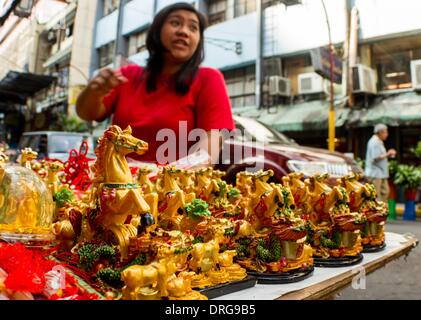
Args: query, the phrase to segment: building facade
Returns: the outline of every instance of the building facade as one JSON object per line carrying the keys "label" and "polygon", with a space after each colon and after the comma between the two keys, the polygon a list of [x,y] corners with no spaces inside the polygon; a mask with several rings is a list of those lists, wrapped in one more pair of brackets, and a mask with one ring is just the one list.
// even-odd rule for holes
{"label": "building facade", "polygon": [[[37,97],[36,106],[36,116],[44,118],[46,113],[50,114],[57,125],[54,129],[63,129],[65,119],[76,118],[75,107],[77,96],[89,81],[92,55],[93,31],[96,15],[97,0],[84,1],[70,0],[64,8],[44,25],[40,34],[40,45],[37,54],[37,64],[42,73],[57,76],[57,83]],[[46,124],[35,120],[36,130],[47,129]]]}
{"label": "building facade", "polygon": [[[33,6],[26,16],[19,16],[9,9],[17,5],[16,1],[5,0],[0,3],[0,17],[1,21],[0,30],[0,115],[1,128],[0,139],[5,140],[13,146],[16,144],[22,132],[30,129],[33,112],[32,108],[34,101],[28,96],[30,89],[22,88],[23,83],[19,83],[19,79],[14,84],[12,76],[18,76],[27,77],[29,82],[34,81],[34,90],[39,79],[36,75],[44,73],[40,69],[37,63],[37,54],[40,45],[39,36],[45,23],[66,6],[66,2],[57,0],[38,0],[34,1]],[[23,100],[13,98],[20,96]]]}
{"label": "building facade", "polygon": [[[262,0],[262,13],[257,12],[257,0],[197,0],[191,2],[208,17],[209,26],[205,34],[206,57],[203,65],[219,68],[224,74],[234,113],[256,118],[284,132],[304,144],[326,147],[329,86],[329,82],[316,74],[311,54],[312,50],[328,46],[329,37],[322,0],[285,1],[297,5],[287,6],[278,0]],[[336,56],[343,59],[345,67],[350,60],[351,68],[344,68],[342,85],[334,85],[336,115],[337,149],[344,152],[353,152],[356,157],[364,157],[365,143],[372,134],[372,126],[379,121],[391,125],[391,136],[387,143],[400,150],[400,157],[411,160],[410,147],[420,139],[420,126],[421,100],[415,88],[419,85],[420,71],[416,60],[421,60],[421,21],[418,16],[421,9],[421,3],[416,0],[393,1],[389,0],[324,0]],[[148,55],[145,45],[147,31],[155,13],[165,6],[178,1],[166,0],[138,0],[124,1],[121,5],[118,0],[102,0],[98,2],[91,75],[104,66],[118,66],[113,53],[118,52],[131,62],[145,66]],[[262,97],[260,106],[256,106],[256,63],[259,59],[261,54]],[[259,33],[258,23],[261,18],[262,26]],[[352,104],[347,94],[352,92]],[[123,10],[119,20],[119,7]],[[346,73],[352,74],[348,82]],[[393,112],[397,108],[402,111]]]}
{"label": "building facade", "polygon": [[[364,158],[366,142],[372,134],[372,126],[379,121],[391,126],[391,136],[387,142],[388,146],[398,148],[400,160],[412,161],[410,149],[420,138],[421,99],[418,90],[421,86],[421,19],[417,16],[421,8],[421,2],[417,0],[402,0],[398,2],[390,0],[259,0],[232,0],[189,0],[208,17],[209,26],[205,33],[205,65],[220,69],[224,75],[234,114],[255,118],[287,134],[302,144],[326,147],[329,100],[329,81],[316,73],[314,53],[328,45],[329,37],[326,19],[329,23],[336,57],[343,62],[342,84],[334,84],[336,122],[337,150],[354,153],[356,157]],[[45,114],[63,114],[73,116],[76,97],[92,76],[103,67],[118,67],[127,63],[146,64],[148,53],[146,49],[146,34],[155,14],[164,7],[179,0],[79,0],[59,1],[37,0],[31,18],[24,19],[10,15],[0,30],[0,76],[15,68],[54,76],[58,79],[53,86],[41,93],[29,102],[34,130],[50,124]],[[42,5],[49,9],[38,10]]]}

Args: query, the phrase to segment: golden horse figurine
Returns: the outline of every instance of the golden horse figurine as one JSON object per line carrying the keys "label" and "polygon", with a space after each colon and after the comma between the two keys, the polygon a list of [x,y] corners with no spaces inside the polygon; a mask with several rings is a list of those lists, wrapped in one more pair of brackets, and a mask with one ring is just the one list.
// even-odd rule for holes
{"label": "golden horse figurine", "polygon": [[225,269],[221,268],[218,271],[217,265],[219,262],[219,252],[220,248],[218,239],[214,239],[205,243],[197,243],[193,245],[193,249],[191,252],[192,257],[189,263],[190,269],[196,273],[192,281],[192,288],[203,288],[212,286],[218,284],[225,283],[230,281],[230,275]]}
{"label": "golden horse figurine", "polygon": [[158,208],[160,224],[159,225],[165,229],[170,230],[179,230],[181,221],[183,218],[184,208],[186,201],[185,194],[176,181],[182,171],[174,166],[162,167],[162,172],[160,173],[156,188],[159,194],[159,199],[160,199]]}
{"label": "golden horse figurine", "polygon": [[272,170],[264,171],[260,170],[251,176],[252,183],[250,189],[252,193],[250,197],[247,219],[252,225],[256,231],[260,230],[263,228],[272,226],[274,213],[279,209],[279,205],[285,201],[281,191],[280,187],[274,184],[268,183],[268,180],[272,177],[274,173]]}
{"label": "golden horse figurine", "polygon": [[9,157],[5,154],[3,150],[0,150],[0,163],[4,163],[3,164],[8,162],[9,161]]}
{"label": "golden horse figurine", "polygon": [[219,190],[211,203],[209,203],[213,216],[217,218],[225,217],[226,218],[233,218],[237,219],[245,217],[245,211],[243,208],[247,206],[247,198],[243,205],[239,204],[243,199],[240,191],[220,178],[226,173],[218,170],[215,176],[215,171],[213,180],[217,183]]}
{"label": "golden horse figurine", "polygon": [[242,171],[237,173],[236,178],[236,187],[241,193],[244,198],[248,198],[253,193],[251,192],[252,178],[253,174],[246,171]]}
{"label": "golden horse figurine", "polygon": [[[185,170],[181,169],[177,177],[177,182],[180,188],[184,191],[186,195],[190,194],[194,194],[195,188],[195,172],[192,170]],[[196,196],[194,195],[193,199]]]}
{"label": "golden horse figurine", "polygon": [[212,170],[212,179],[216,180],[216,182],[221,182],[222,180],[222,176],[223,178],[226,174],[226,172],[218,170]]}
{"label": "golden horse figurine", "polygon": [[152,169],[148,167],[141,167],[143,168],[139,168],[137,175],[137,180],[139,184],[142,188],[142,190],[145,195],[151,193],[155,191],[155,187],[154,185],[149,178],[149,175],[152,171]]}
{"label": "golden horse figurine", "polygon": [[320,175],[315,175],[305,180],[305,184],[307,188],[308,192],[307,198],[309,207],[312,208],[312,212],[310,215],[310,219],[313,223],[317,224],[321,222],[333,222],[331,215],[333,209],[338,200],[342,200],[345,195],[340,192],[339,188],[335,187],[332,188],[327,185],[326,181],[330,176],[327,174],[318,174]]}
{"label": "golden horse figurine", "polygon": [[304,175],[303,173],[293,172],[282,178],[283,185],[291,190],[294,200],[296,206],[302,216],[305,216],[311,213],[311,209],[309,206],[308,200],[309,194],[308,186],[304,182],[302,179]]}
{"label": "golden horse figurine", "polygon": [[[0,154],[0,187],[3,183],[3,179],[5,175],[5,159],[7,159]],[[5,201],[5,197],[3,193],[4,192],[0,192],[0,210],[3,206]]]}
{"label": "golden horse figurine", "polygon": [[[0,186],[2,185],[4,176],[5,176],[5,166],[6,164],[9,160],[8,156],[3,152],[4,150],[5,149],[1,148],[0,153]],[[0,189],[0,210],[3,206],[5,201],[5,197],[3,193]]]}
{"label": "golden horse figurine", "polygon": [[174,257],[166,257],[153,262],[148,265],[136,265],[129,267],[122,272],[121,278],[125,285],[122,290],[123,295],[123,299],[132,300],[159,300],[164,298],[168,298],[172,300],[195,299],[205,300],[207,298],[196,291],[193,291],[190,284],[194,273],[188,272],[182,272],[175,276],[176,266],[174,261]]}
{"label": "golden horse figurine", "polygon": [[126,257],[130,237],[136,237],[139,232],[147,231],[147,228],[151,226],[157,222],[155,212],[156,195],[152,194],[150,199],[143,196],[141,187],[135,183],[126,159],[127,154],[134,152],[140,155],[144,154],[148,149],[148,144],[145,142],[132,136],[132,131],[130,125],[123,131],[119,126],[114,125],[104,132],[104,136],[99,139],[98,146],[95,151],[97,159],[93,167],[94,177],[93,187],[96,191],[96,199],[99,209],[95,218],[95,223],[106,230],[110,231],[114,238],[113,241],[117,242],[120,247],[122,259]]}
{"label": "golden horse figurine", "polygon": [[219,187],[216,180],[212,179],[213,175],[213,170],[213,167],[203,168],[196,171],[196,197],[209,203],[213,203],[212,202],[216,196],[215,193],[219,191]]}
{"label": "golden horse figurine", "polygon": [[179,169],[175,174],[176,181],[182,191],[184,192],[185,196],[185,202],[188,203],[197,197],[196,196],[194,190],[194,178],[195,174],[193,170],[189,170]]}
{"label": "golden horse figurine", "polygon": [[350,206],[351,210],[360,212],[365,216],[367,220],[365,228],[363,229],[362,242],[365,245],[382,245],[384,242],[384,225],[388,215],[387,206],[384,202],[378,201],[376,191],[374,185],[367,183],[363,184],[359,182],[359,177],[356,173],[337,180],[338,185],[340,185],[345,188],[350,198]]}
{"label": "golden horse figurine", "polygon": [[60,181],[58,177],[59,172],[63,170],[64,166],[64,164],[58,161],[53,161],[55,162],[50,162],[47,164],[48,168],[48,172],[46,182],[48,187],[52,193],[52,195],[56,194],[58,192],[64,188],[69,186],[67,185],[61,185]]}
{"label": "golden horse figurine", "polygon": [[[363,211],[368,212],[369,210],[373,216],[375,212],[377,213],[375,216],[381,221],[385,221],[385,214],[387,210],[385,203],[377,200],[377,194],[374,185],[367,183],[363,184],[359,182],[360,177],[356,173],[337,180],[337,184],[345,188],[350,198],[350,209],[353,211]],[[373,217],[371,218],[375,219],[374,215]]]}
{"label": "golden horse figurine", "polygon": [[328,174],[316,175],[310,178],[305,181],[310,193],[309,195],[310,205],[313,211],[309,218],[317,231],[314,238],[314,255],[324,255],[337,257],[345,255],[348,256],[354,256],[360,253],[362,249],[361,243],[360,232],[365,222],[365,218],[359,212],[351,212],[349,205],[349,197],[345,189],[341,186],[330,187],[324,182],[329,178]]}
{"label": "golden horse figurine", "polygon": [[25,167],[32,170],[32,161],[34,160],[38,157],[38,153],[34,151],[30,148],[25,148],[21,150],[21,155],[20,164]]}

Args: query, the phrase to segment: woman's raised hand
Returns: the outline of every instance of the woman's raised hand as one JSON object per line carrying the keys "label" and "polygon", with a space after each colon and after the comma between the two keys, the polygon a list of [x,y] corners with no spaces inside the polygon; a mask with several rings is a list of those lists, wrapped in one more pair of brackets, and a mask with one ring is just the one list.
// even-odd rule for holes
{"label": "woman's raised hand", "polygon": [[128,82],[128,79],[118,70],[114,70],[110,68],[104,68],[88,83],[88,88],[102,95],[106,95],[114,88],[124,83]]}

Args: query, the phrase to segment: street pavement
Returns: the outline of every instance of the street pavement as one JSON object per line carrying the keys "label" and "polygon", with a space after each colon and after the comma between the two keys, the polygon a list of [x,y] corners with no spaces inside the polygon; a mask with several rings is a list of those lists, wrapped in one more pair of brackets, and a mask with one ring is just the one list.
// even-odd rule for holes
{"label": "street pavement", "polygon": [[[387,299],[391,300],[416,299],[421,299],[421,243],[410,252],[405,260],[405,256],[386,264],[386,266],[367,275],[366,282],[366,287],[364,290],[360,289],[356,290],[349,286],[335,296],[334,300],[380,300]],[[386,225],[386,231],[402,234],[411,233],[416,236],[417,239],[421,240],[421,221],[402,221],[400,217],[399,220],[388,221]]]}

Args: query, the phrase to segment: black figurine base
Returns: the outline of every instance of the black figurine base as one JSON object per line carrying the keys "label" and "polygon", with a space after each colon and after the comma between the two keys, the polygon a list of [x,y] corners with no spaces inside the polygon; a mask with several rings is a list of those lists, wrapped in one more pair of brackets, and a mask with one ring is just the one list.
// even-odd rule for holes
{"label": "black figurine base", "polygon": [[254,271],[248,271],[248,274],[256,277],[259,284],[281,284],[292,283],[304,280],[312,275],[314,271],[314,266],[312,265],[304,269],[300,269],[294,270],[288,272],[280,273],[262,273]]}
{"label": "black figurine base", "polygon": [[256,286],[257,280],[255,277],[248,275],[245,279],[236,281],[232,281],[227,283],[221,284],[214,286],[201,289],[195,289],[204,295],[208,297],[208,299],[212,299],[228,294],[243,290],[249,288]]}
{"label": "black figurine base", "polygon": [[354,257],[348,257],[334,258],[336,257],[322,258],[314,257],[314,265],[317,267],[342,267],[349,266],[357,264],[363,260],[363,256],[361,253]]}
{"label": "black figurine base", "polygon": [[363,248],[363,253],[370,253],[379,252],[385,249],[386,245],[386,243],[384,243],[380,245],[364,245]]}

